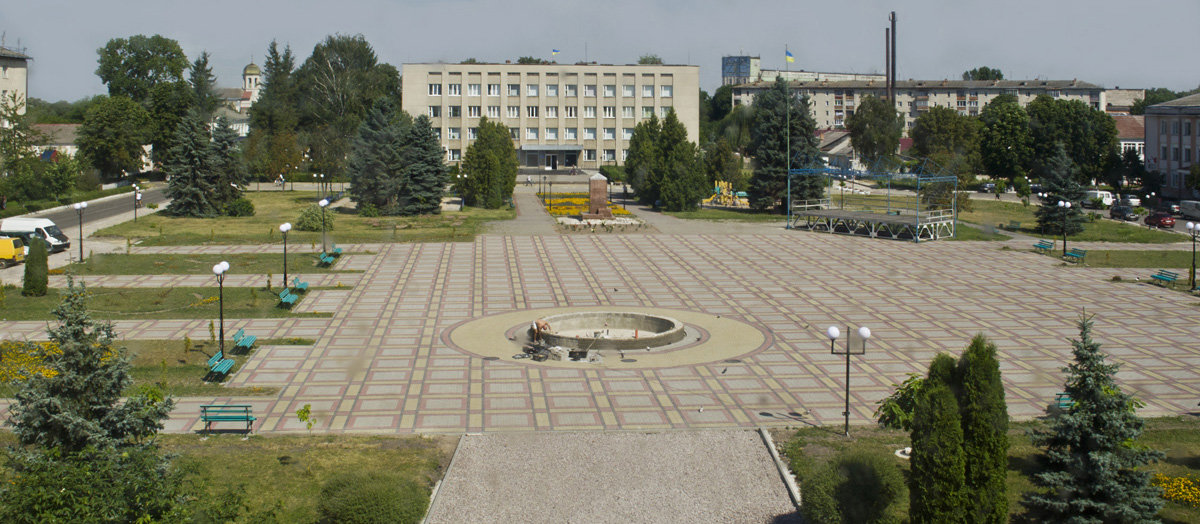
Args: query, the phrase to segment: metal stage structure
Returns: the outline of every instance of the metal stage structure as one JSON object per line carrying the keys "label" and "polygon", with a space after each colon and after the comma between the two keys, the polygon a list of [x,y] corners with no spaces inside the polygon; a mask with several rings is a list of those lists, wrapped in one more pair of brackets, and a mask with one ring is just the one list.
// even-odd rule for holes
{"label": "metal stage structure", "polygon": [[[789,171],[789,187],[796,177],[821,177],[827,197],[818,199],[792,202],[789,208],[788,228],[803,228],[813,231],[864,235],[873,238],[886,235],[893,239],[918,242],[953,237],[956,232],[957,202],[957,176],[941,173],[941,169],[931,162],[908,162],[909,171],[885,169],[864,171],[836,168],[794,169]],[[925,173],[931,167],[937,170],[937,174]]]}

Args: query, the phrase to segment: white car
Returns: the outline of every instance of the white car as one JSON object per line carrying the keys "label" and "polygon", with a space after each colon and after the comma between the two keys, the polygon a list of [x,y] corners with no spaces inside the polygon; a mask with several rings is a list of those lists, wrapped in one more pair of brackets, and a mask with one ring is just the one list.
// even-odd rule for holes
{"label": "white car", "polygon": [[1124,195],[1120,200],[1120,204],[1132,207],[1137,207],[1141,206],[1141,202],[1140,198],[1134,195]]}

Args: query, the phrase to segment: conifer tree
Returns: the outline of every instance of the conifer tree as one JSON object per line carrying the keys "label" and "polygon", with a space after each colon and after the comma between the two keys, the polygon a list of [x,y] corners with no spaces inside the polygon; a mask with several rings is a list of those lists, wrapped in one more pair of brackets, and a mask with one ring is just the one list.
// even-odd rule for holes
{"label": "conifer tree", "polygon": [[628,157],[625,162],[625,170],[640,202],[650,205],[655,204],[660,198],[660,189],[657,183],[657,173],[661,160],[660,141],[661,125],[656,116],[652,115],[650,119],[638,123],[630,140]]}
{"label": "conifer tree", "polygon": [[25,261],[22,296],[43,296],[47,295],[48,277],[48,263],[47,242],[39,238],[31,238],[29,248],[29,254]]}
{"label": "conifer tree", "polygon": [[699,164],[695,145],[687,140],[686,130],[672,109],[664,120],[659,136],[662,159],[658,172],[657,181],[664,209],[671,211],[684,211],[696,209],[700,200],[705,195],[708,184]]}
{"label": "conifer tree", "polygon": [[277,42],[273,40],[268,47],[262,71],[263,75],[258,99],[248,111],[250,119],[250,129],[245,148],[247,161],[256,173],[263,173],[273,180],[281,175],[288,176],[299,166],[303,158],[298,139],[298,95],[294,77],[295,61],[289,46],[280,51]]}
{"label": "conifer tree", "polygon": [[[406,147],[402,156],[403,174],[408,186],[407,195],[402,195],[399,212],[404,215],[435,214],[440,212],[441,199],[449,179],[447,169],[443,161],[443,154],[439,140],[432,128],[431,122],[428,116],[422,115],[414,120],[413,125],[409,127],[403,139]],[[516,182],[516,170],[512,169],[511,173],[504,172],[496,173],[497,183],[501,185],[505,197],[511,195]]]}
{"label": "conifer tree", "polygon": [[[788,157],[792,169],[819,167],[822,163],[818,146],[819,142],[815,134],[816,123],[809,111],[808,97],[798,98],[789,91],[787,82],[781,76],[771,88],[759,94],[754,101],[754,120],[749,151],[754,158],[755,168],[750,184],[751,203],[760,209],[775,206],[782,210],[787,204]],[[793,176],[791,183],[793,199],[801,200],[821,198],[825,181],[822,177],[810,176]]]}
{"label": "conifer tree", "polygon": [[468,149],[463,159],[462,168],[463,178],[459,188],[466,205],[494,209],[502,206],[506,197],[512,194],[518,168],[517,155],[507,128],[501,122],[494,122],[485,118],[480,121],[477,139]]}
{"label": "conifer tree", "polygon": [[238,135],[225,118],[221,117],[217,121],[212,134],[212,141],[210,145],[212,152],[212,173],[210,177],[214,182],[214,191],[210,198],[214,208],[219,211],[227,211],[230,204],[242,197],[242,191],[249,179],[248,173],[238,146]]}
{"label": "conifer tree", "polygon": [[1008,416],[1003,385],[996,355],[996,346],[982,335],[977,335],[959,359],[956,373],[965,465],[964,517],[966,522],[981,523],[1002,523],[1008,521],[1007,483],[1008,447]]}
{"label": "conifer tree", "polygon": [[208,217],[216,216],[218,210],[214,207],[211,200],[214,190],[212,171],[214,162],[208,133],[203,123],[194,116],[188,116],[180,123],[176,135],[177,142],[168,161],[164,166],[164,170],[170,179],[166,193],[173,200],[164,211],[173,216]]}
{"label": "conifer tree", "polygon": [[959,420],[959,406],[950,387],[931,376],[918,394],[917,405],[912,424],[912,448],[910,486],[910,519],[915,524],[930,523],[962,522],[963,518],[964,479],[963,436]]}
{"label": "conifer tree", "polygon": [[215,92],[216,78],[209,63],[210,54],[206,51],[202,51],[201,55],[192,63],[189,72],[189,82],[192,93],[194,111],[203,121],[208,121],[220,105],[220,99]]}
{"label": "conifer tree", "polygon": [[388,206],[399,194],[408,190],[407,185],[396,178],[401,176],[398,128],[392,123],[393,108],[386,100],[378,100],[359,127],[358,134],[353,143],[349,160],[350,196],[360,207],[368,204],[378,210],[384,210],[394,206]]}
{"label": "conifer tree", "polygon": [[1150,485],[1148,472],[1140,468],[1162,457],[1162,453],[1149,449],[1138,442],[1145,423],[1136,413],[1138,402],[1131,396],[1121,391],[1114,378],[1119,366],[1107,363],[1098,343],[1091,338],[1092,316],[1083,316],[1078,323],[1080,338],[1072,341],[1074,362],[1065,369],[1067,376],[1065,391],[1073,401],[1073,405],[1053,416],[1050,430],[1034,432],[1033,444],[1045,448],[1045,470],[1034,475],[1034,483],[1047,490],[1029,493],[1023,502],[1038,521],[1075,523],[1096,522],[1155,522],[1157,513],[1163,502],[1158,488]]}
{"label": "conifer tree", "polygon": [[[1041,169],[1041,178],[1044,189],[1049,196],[1043,199],[1040,206],[1035,212],[1039,228],[1047,234],[1062,235],[1065,228],[1068,235],[1082,232],[1085,218],[1080,204],[1084,196],[1084,188],[1076,181],[1078,170],[1068,155],[1064,146],[1060,143],[1054,148],[1054,154],[1046,160]],[[1070,202],[1072,207],[1066,208],[1058,206],[1059,201]]]}

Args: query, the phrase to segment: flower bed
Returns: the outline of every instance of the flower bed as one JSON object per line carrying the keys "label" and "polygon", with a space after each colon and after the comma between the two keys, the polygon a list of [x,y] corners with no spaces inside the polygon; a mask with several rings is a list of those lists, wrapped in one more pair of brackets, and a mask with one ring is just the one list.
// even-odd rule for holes
{"label": "flower bed", "polygon": [[[555,193],[552,198],[547,199],[548,194],[539,193],[539,197],[544,201],[547,210],[551,215],[556,217],[580,215],[589,211],[589,195],[582,193]],[[608,206],[614,216],[633,216],[630,212],[614,204],[610,201]]]}

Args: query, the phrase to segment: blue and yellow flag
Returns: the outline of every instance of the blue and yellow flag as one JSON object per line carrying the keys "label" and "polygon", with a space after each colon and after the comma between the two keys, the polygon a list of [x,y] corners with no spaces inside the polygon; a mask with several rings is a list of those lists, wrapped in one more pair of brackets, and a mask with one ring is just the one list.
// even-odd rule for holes
{"label": "blue and yellow flag", "polygon": [[557,49],[552,49],[552,56],[556,56],[560,51]]}
{"label": "blue and yellow flag", "polygon": [[792,63],[794,62],[794,58],[793,54],[789,51],[785,49],[786,60],[787,62]]}

